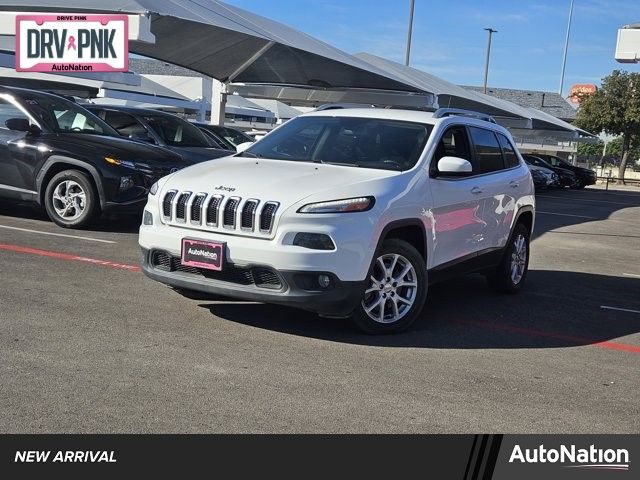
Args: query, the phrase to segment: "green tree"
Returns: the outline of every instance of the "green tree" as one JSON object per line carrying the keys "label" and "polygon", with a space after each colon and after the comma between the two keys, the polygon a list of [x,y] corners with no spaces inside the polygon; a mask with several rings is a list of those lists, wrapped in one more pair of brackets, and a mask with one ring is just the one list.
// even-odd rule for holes
{"label": "green tree", "polygon": [[598,142],[597,144],[583,143],[579,143],[577,150],[578,155],[583,156],[595,156],[602,157],[603,152],[604,142]]}
{"label": "green tree", "polygon": [[622,137],[621,160],[619,170],[619,177],[623,179],[632,148],[640,144],[640,73],[632,73],[615,70],[611,74],[603,79],[601,88],[594,93],[584,97],[581,101],[576,120],[576,125],[588,131],[597,132],[603,131],[611,135],[618,135]]}
{"label": "green tree", "polygon": [[[600,141],[596,144],[582,143],[578,144],[577,152],[579,156],[599,157],[601,158],[600,165],[604,164],[607,159],[613,158],[618,159],[612,163],[619,164],[619,161],[622,156],[623,137],[617,137],[608,141],[605,148],[605,142]],[[636,162],[640,159],[640,142],[632,142],[629,149],[629,161]]]}

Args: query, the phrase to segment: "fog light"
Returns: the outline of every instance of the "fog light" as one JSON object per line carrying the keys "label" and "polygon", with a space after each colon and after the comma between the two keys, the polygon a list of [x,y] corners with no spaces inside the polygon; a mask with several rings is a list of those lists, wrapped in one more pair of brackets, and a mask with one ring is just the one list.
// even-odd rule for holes
{"label": "fog light", "polygon": [[120,190],[126,190],[134,186],[134,181],[132,176],[122,176],[120,180]]}
{"label": "fog light", "polygon": [[153,217],[152,213],[146,210],[144,210],[143,217],[143,224],[146,225],[153,225]]}
{"label": "fog light", "polygon": [[329,276],[324,274],[320,274],[318,277],[318,283],[320,287],[325,289],[329,287],[331,283],[331,280]]}
{"label": "fog light", "polygon": [[335,250],[335,245],[329,236],[325,234],[309,233],[302,232],[296,234],[293,241],[293,245],[311,249],[322,250]]}

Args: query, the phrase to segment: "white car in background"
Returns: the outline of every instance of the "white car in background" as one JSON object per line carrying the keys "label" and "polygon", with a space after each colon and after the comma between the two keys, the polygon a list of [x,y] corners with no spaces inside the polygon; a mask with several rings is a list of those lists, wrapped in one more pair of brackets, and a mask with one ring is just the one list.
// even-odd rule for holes
{"label": "white car in background", "polygon": [[366,108],[319,111],[296,117],[238,155],[189,167],[160,180],[151,190],[139,236],[144,274],[189,296],[218,295],[294,306],[332,317],[350,317],[367,333],[388,333],[404,330],[419,317],[431,283],[467,272],[483,272],[495,288],[511,294],[520,290],[526,279],[535,206],[532,178],[507,131],[487,117],[468,112],[442,109],[434,113]]}

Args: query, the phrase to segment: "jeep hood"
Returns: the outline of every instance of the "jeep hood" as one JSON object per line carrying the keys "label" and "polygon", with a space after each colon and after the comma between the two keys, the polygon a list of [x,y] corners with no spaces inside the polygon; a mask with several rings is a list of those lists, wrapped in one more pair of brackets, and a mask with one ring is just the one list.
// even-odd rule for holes
{"label": "jeep hood", "polygon": [[375,193],[367,191],[366,187],[358,188],[358,185],[399,175],[402,172],[293,161],[288,161],[239,157],[226,157],[192,166],[171,175],[162,187],[163,192],[170,190],[213,193],[244,198],[254,198],[265,201],[278,201],[283,207],[288,207],[310,196],[325,193],[329,196],[322,200],[332,200],[331,194],[337,194],[336,199]]}

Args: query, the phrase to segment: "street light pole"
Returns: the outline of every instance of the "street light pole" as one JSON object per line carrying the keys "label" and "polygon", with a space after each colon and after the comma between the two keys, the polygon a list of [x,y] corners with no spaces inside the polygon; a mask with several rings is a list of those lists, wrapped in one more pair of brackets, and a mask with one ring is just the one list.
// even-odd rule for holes
{"label": "street light pole", "polygon": [[569,42],[572,19],[574,0],[571,0],[570,4],[570,8],[568,22],[567,26],[565,43],[563,55],[563,59],[562,63],[561,74],[559,90],[559,94],[562,96],[565,73],[567,55]]}
{"label": "street light pole", "polygon": [[488,43],[487,47],[485,67],[484,78],[484,91],[485,95],[487,93],[487,89],[488,75],[490,55],[492,42],[492,34],[498,31],[490,27],[483,29],[488,32]]}
{"label": "street light pole", "polygon": [[410,5],[409,20],[408,27],[407,40],[405,60],[405,65],[409,67],[410,61],[410,56],[412,37],[413,20],[414,14],[415,0],[410,0]]}

